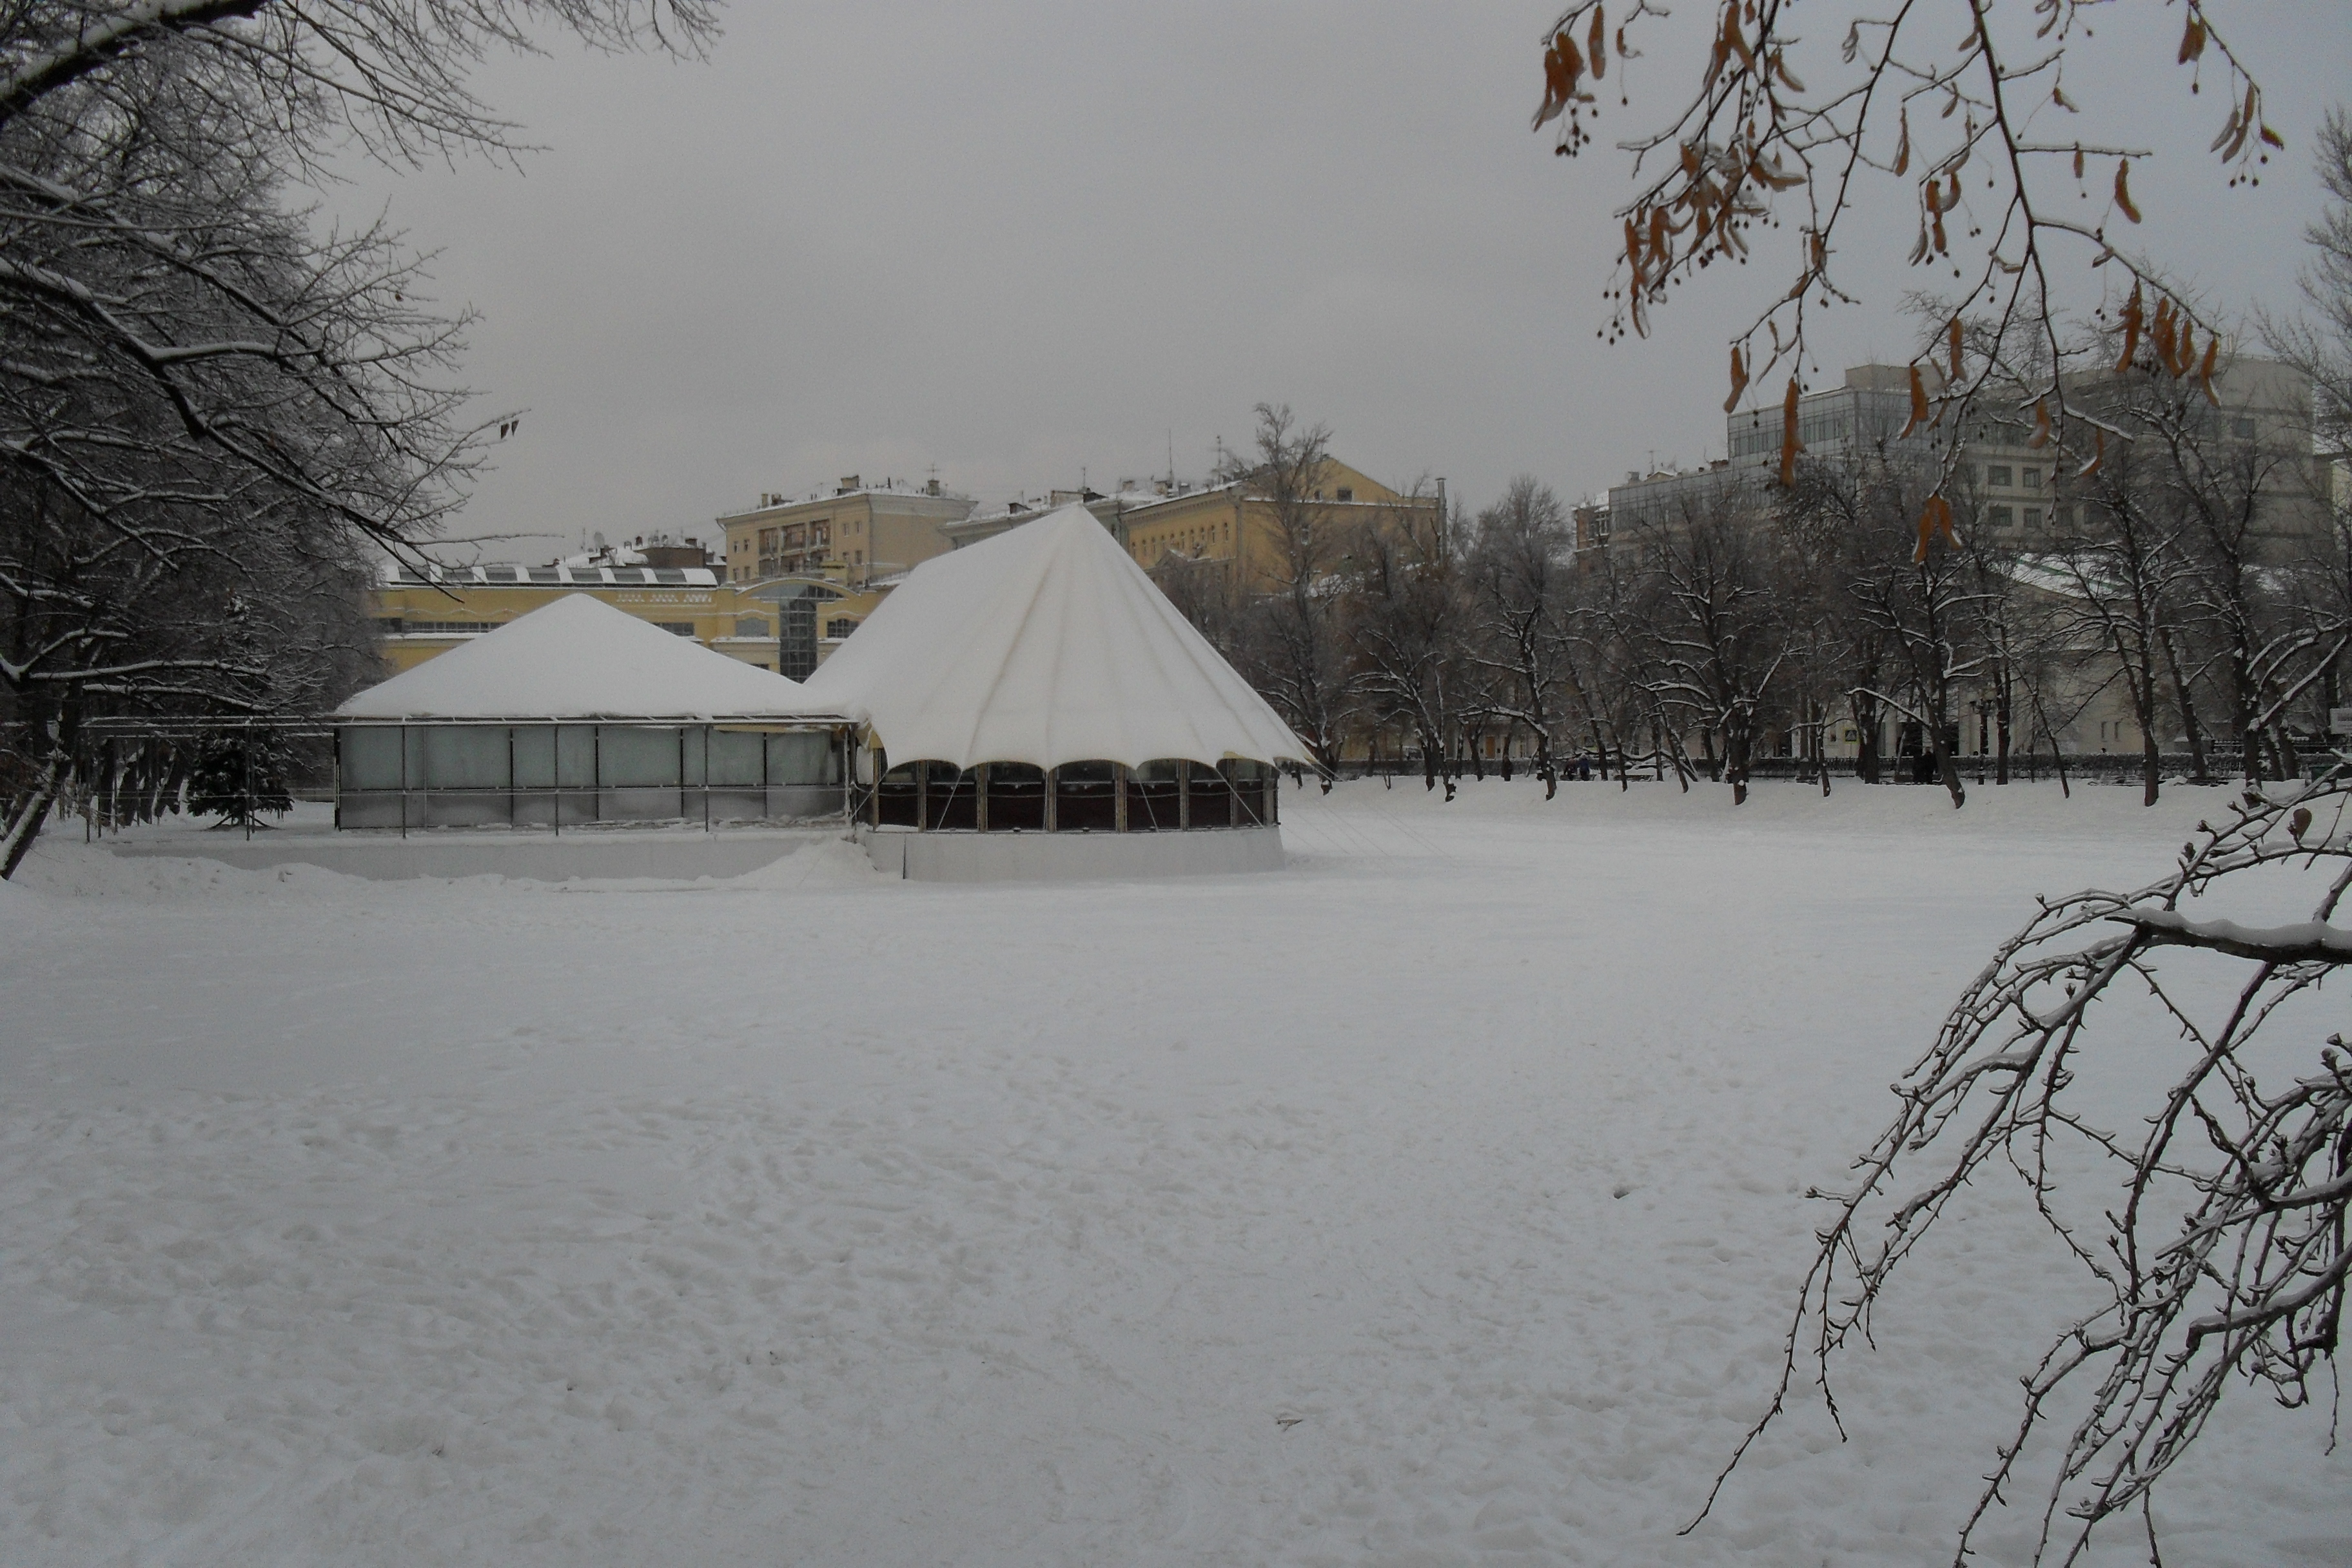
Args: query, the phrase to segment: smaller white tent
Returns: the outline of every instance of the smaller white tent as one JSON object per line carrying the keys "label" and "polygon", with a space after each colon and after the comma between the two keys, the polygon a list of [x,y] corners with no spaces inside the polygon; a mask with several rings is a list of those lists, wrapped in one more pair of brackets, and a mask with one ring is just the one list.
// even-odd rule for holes
{"label": "smaller white tent", "polygon": [[1162,759],[1309,763],[1308,751],[1277,715],[1185,619],[1087,509],[1074,503],[1010,531],[921,563],[801,688],[808,706],[866,723],[894,763],[924,760],[967,768],[984,763],[1021,763],[1048,769],[1076,762],[1113,762],[1134,767]]}
{"label": "smaller white tent", "polygon": [[386,720],[578,719],[690,720],[795,717],[810,710],[799,683],[709,649],[583,594],[565,595],[507,625],[355,695],[335,710],[341,718]]}

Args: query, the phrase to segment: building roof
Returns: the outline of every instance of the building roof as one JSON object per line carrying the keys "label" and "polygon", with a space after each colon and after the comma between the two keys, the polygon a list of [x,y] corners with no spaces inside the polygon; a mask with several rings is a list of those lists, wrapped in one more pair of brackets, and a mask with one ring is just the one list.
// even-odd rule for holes
{"label": "building roof", "polygon": [[1174,607],[1083,505],[1071,504],[1004,533],[919,564],[805,684],[809,703],[866,722],[894,760],[935,760],[966,767],[987,762],[1019,762],[1047,768],[1076,761],[1111,761],[1133,766],[1159,759],[1310,761],[1306,746]]}
{"label": "building roof", "polygon": [[370,719],[647,719],[778,718],[798,716],[809,710],[797,682],[710,650],[582,593],[562,596],[485,635],[353,696],[335,710],[338,716]]}
{"label": "building roof", "polygon": [[506,564],[431,567],[422,572],[403,563],[391,565],[383,579],[386,586],[534,586],[550,587],[717,586],[714,570],[705,567],[651,567],[640,565],[610,566],[587,564],[584,558],[576,557],[561,563],[538,567]]}

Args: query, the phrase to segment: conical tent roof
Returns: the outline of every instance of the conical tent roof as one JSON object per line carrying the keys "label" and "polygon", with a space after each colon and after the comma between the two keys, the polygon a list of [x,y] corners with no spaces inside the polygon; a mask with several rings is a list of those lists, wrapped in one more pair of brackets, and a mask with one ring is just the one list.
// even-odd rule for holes
{"label": "conical tent roof", "polygon": [[1186,620],[1084,507],[1073,504],[987,541],[923,563],[814,673],[802,689],[812,705],[866,722],[894,761],[932,760],[966,767],[988,762],[1021,762],[1047,768],[1082,760],[1139,764],[1156,759],[1309,761],[1309,753],[1286,725]]}
{"label": "conical tent roof", "polygon": [[795,716],[808,710],[798,683],[725,656],[583,594],[567,595],[497,629],[353,696],[335,710],[341,717],[384,719],[694,719]]}

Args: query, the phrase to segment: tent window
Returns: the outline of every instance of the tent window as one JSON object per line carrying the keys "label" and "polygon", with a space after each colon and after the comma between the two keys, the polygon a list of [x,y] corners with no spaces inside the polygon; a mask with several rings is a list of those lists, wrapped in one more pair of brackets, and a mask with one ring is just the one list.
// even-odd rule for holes
{"label": "tent window", "polygon": [[1118,784],[1117,765],[1108,762],[1069,763],[1055,770],[1055,826],[1057,831],[1110,832],[1117,830]]}
{"label": "tent window", "polygon": [[1043,770],[1027,763],[991,763],[985,768],[986,826],[991,831],[1043,831],[1045,826],[1046,781]]}
{"label": "tent window", "polygon": [[1226,827],[1234,825],[1234,795],[1228,780],[1217,770],[1197,763],[1186,764],[1188,825],[1192,827]]}
{"label": "tent window", "polygon": [[879,826],[913,827],[920,825],[921,799],[920,764],[904,764],[888,770],[876,786],[876,820]]}
{"label": "tent window", "polygon": [[923,824],[929,830],[971,830],[978,827],[978,805],[983,779],[979,770],[960,770],[950,763],[935,762],[925,764]]}
{"label": "tent window", "polygon": [[1170,759],[1148,763],[1131,773],[1127,782],[1127,817],[1129,831],[1172,831],[1181,827],[1181,764]]}

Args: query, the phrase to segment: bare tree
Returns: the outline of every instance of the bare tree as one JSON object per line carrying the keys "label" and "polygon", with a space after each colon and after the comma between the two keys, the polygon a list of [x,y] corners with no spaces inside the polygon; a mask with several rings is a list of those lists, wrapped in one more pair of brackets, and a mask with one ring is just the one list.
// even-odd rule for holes
{"label": "bare tree", "polygon": [[1566,515],[1553,491],[1528,475],[1513,479],[1501,500],[1479,514],[1467,572],[1475,632],[1471,656],[1496,678],[1496,690],[1491,705],[1496,715],[1528,731],[1535,744],[1536,764],[1549,800],[1556,795],[1559,778],[1556,731],[1565,716],[1563,692],[1569,682],[1570,657],[1563,622],[1573,544]]}
{"label": "bare tree", "polygon": [[1810,534],[1826,529],[1854,541],[1851,552],[1824,556],[1844,574],[1844,599],[1867,632],[1854,650],[1898,679],[1876,686],[1856,685],[1855,718],[1874,727],[1881,713],[1895,714],[1914,726],[1921,752],[1958,809],[1966,803],[1954,745],[1958,705],[1985,676],[1988,660],[1979,632],[1987,597],[2004,592],[2004,584],[1977,571],[1960,549],[1934,546],[1915,522],[1942,478],[1931,463],[1884,449],[1862,453],[1843,463],[1804,464],[1784,512]]}
{"label": "bare tree", "polygon": [[2315,161],[2329,202],[2320,218],[2305,231],[2313,253],[2300,281],[2310,316],[2300,319],[2267,319],[2263,325],[2273,350],[2311,376],[2315,387],[2316,431],[2322,451],[2332,457],[2352,452],[2352,110],[2338,107],[2327,114],[2318,135]]}
{"label": "bare tree", "polygon": [[1426,787],[1443,783],[1446,800],[1454,799],[1456,772],[1450,752],[1455,736],[1477,713],[1477,671],[1463,645],[1467,618],[1464,584],[1444,531],[1412,525],[1409,518],[1402,526],[1365,529],[1355,541],[1349,582],[1349,631],[1360,691],[1381,724],[1400,723],[1419,738]]}
{"label": "bare tree", "polygon": [[1638,521],[1625,542],[1638,552],[1643,581],[1650,687],[1664,711],[1706,737],[1721,737],[1724,777],[1732,786],[1735,805],[1747,802],[1753,748],[1769,717],[1795,641],[1782,593],[1787,573],[1780,534],[1728,491],[1686,507],[1671,519]]}
{"label": "bare tree", "polygon": [[2144,804],[2153,805],[2158,797],[2161,773],[2160,734],[2166,647],[2180,624],[2180,603],[2189,591],[2194,574],[2183,552],[2173,510],[2162,501],[2161,458],[2120,443],[2084,495],[2081,525],[2051,557],[2071,580],[2081,626],[2103,642],[2129,704],[2140,737]]}
{"label": "bare tree", "polygon": [[[189,594],[230,595],[255,627],[345,625],[358,613],[350,545],[355,537],[412,555],[458,504],[490,435],[451,379],[461,328],[419,304],[417,262],[383,231],[320,234],[289,202],[284,180],[352,141],[391,163],[470,151],[512,155],[514,132],[467,92],[465,71],[490,47],[527,46],[532,29],[555,26],[604,47],[697,47],[711,28],[704,0],[356,0],[323,7],[267,0],[28,0],[0,9],[0,489],[13,508],[0,547],[0,805],[6,809],[2,875],[19,859],[73,764],[75,726],[89,713],[170,700],[204,710],[290,700],[287,661],[296,648],[192,635]],[[349,600],[322,620],[301,608],[330,590]]]}
{"label": "bare tree", "polygon": [[1244,631],[1238,640],[1243,671],[1309,747],[1328,790],[1352,717],[1357,681],[1342,626],[1341,576],[1354,538],[1322,499],[1330,432],[1325,425],[1301,426],[1287,405],[1257,405],[1254,452],[1236,458],[1225,478],[1244,483],[1270,515],[1272,550],[1267,582],[1241,585],[1246,603]]}
{"label": "bare tree", "polygon": [[[2219,826],[2201,826],[2169,875],[2127,895],[2091,890],[2047,903],[1966,989],[1930,1049],[1895,1087],[1900,1110],[1856,1165],[1860,1178],[1835,1205],[1801,1289],[1774,1397],[1724,1474],[1783,1410],[1804,1362],[1828,1392],[1832,1361],[1864,1331],[1895,1273],[1975,1185],[2012,1173],[2102,1299],[2057,1338],[2026,1376],[2024,1407],[1959,1532],[1955,1566],[1969,1557],[1974,1532],[2015,1480],[2030,1437],[2058,1416],[2063,1394],[2080,1397],[2043,1500],[2038,1563],[2064,1519],[2062,1561],[2074,1563],[2101,1522],[2137,1508],[2157,1549],[2148,1497],[2236,1379],[2263,1386],[2287,1406],[2329,1397],[2352,1254],[2352,1064],[2340,1032],[2296,1050],[2264,1036],[2324,1026],[2323,1016],[2289,1007],[2352,961],[2352,932],[2332,923],[2352,880],[2352,779],[2341,766],[2312,786],[2245,793]],[[2147,1121],[2120,1131],[2102,1127],[2075,1088],[2080,1076],[2123,1055],[2140,1065],[2167,1060],[2171,1079]],[[2270,899],[2282,878],[2306,887],[2310,920],[2276,927],[2237,923],[2238,897]],[[2134,992],[2154,999],[2158,1027],[2137,1030],[2117,999]],[[2179,963],[2180,949],[2215,957]]]}

